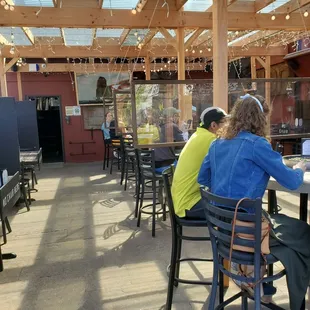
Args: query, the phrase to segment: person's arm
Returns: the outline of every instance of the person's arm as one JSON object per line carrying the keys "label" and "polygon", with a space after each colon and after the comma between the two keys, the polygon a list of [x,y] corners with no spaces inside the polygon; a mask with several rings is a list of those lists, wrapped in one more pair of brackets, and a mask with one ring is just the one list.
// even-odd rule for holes
{"label": "person's arm", "polygon": [[207,154],[203,162],[198,175],[198,182],[201,186],[202,185],[206,186],[210,188],[211,186],[211,172],[210,159],[209,154]]}
{"label": "person's arm", "polygon": [[293,169],[288,167],[283,163],[281,154],[273,150],[270,143],[264,138],[260,138],[255,141],[253,155],[253,159],[255,163],[263,169],[264,169],[266,173],[273,177],[279,184],[286,188],[290,190],[295,190],[302,185],[303,181],[304,171],[298,166]]}

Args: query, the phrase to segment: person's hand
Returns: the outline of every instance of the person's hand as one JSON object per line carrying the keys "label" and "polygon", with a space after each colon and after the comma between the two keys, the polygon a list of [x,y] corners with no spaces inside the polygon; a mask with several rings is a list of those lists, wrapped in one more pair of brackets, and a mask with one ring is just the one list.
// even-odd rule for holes
{"label": "person's hand", "polygon": [[306,165],[304,161],[300,161],[300,162],[293,166],[293,169],[298,169],[298,168],[303,170],[303,172],[306,172]]}

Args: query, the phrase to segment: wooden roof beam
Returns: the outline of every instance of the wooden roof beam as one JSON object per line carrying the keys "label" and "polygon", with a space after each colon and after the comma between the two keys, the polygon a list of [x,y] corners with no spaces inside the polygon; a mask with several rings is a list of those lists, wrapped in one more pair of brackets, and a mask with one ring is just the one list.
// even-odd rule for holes
{"label": "wooden roof beam", "polygon": [[6,45],[7,46],[12,44],[4,37],[4,36],[0,34],[0,44],[2,45]]}
{"label": "wooden roof beam", "polygon": [[255,3],[255,12],[258,12],[266,7],[276,1],[277,0],[256,0]]}
{"label": "wooden roof beam", "polygon": [[297,0],[292,0],[275,10],[278,13],[284,13],[282,14],[289,13],[298,12],[300,8],[302,8],[310,4],[310,0],[301,0],[295,1]]}
{"label": "wooden roof beam", "polygon": [[5,74],[13,65],[15,65],[18,59],[16,56],[15,58],[11,59],[9,63],[5,64],[4,69]]}
{"label": "wooden roof beam", "polygon": [[199,28],[195,30],[194,33],[192,33],[189,39],[185,42],[184,47],[186,49],[190,47],[192,44],[193,46],[194,41],[201,35],[204,30],[203,28]]}
{"label": "wooden roof beam", "polygon": [[181,10],[185,4],[188,0],[175,0],[176,4],[175,3],[176,9],[177,11]]}
{"label": "wooden roof beam", "polygon": [[166,29],[162,27],[160,27],[159,30],[163,36],[164,36],[168,43],[169,44],[175,47],[177,47],[177,39],[170,34],[167,29]]}
{"label": "wooden roof beam", "polygon": [[28,27],[22,27],[22,29],[24,33],[28,39],[31,43],[32,44],[36,43],[35,42],[35,40],[34,36],[31,31]]}
{"label": "wooden roof beam", "polygon": [[[72,46],[68,47],[63,45],[51,45],[47,46],[43,45],[35,49],[31,46],[19,46],[15,53],[15,57],[33,58],[80,58],[97,57],[101,58],[118,57],[137,57],[138,54],[141,57],[145,57],[149,54],[155,55],[157,57],[176,57],[177,52],[175,48],[171,46],[164,49],[162,46],[151,48],[151,49],[144,47],[140,50],[135,47],[122,48],[118,45],[110,46],[106,46],[102,49],[91,49],[86,46]],[[235,56],[245,57],[254,56],[264,56],[268,55],[273,56],[287,55],[287,48],[283,48],[283,46],[269,47],[271,48],[261,47],[250,47],[246,50],[241,47],[238,46],[234,47],[230,47],[231,54]],[[6,46],[1,49],[3,57],[11,58],[10,50],[11,46]],[[208,51],[208,49],[203,49],[203,52],[198,56],[203,57],[208,57],[212,56],[212,50]],[[192,56],[191,50],[185,53],[185,56]]]}
{"label": "wooden roof beam", "polygon": [[154,30],[151,30],[147,33],[142,42],[141,41],[142,46],[144,46],[150,43],[151,41],[157,33],[158,31],[156,29],[152,29]]}
{"label": "wooden roof beam", "polygon": [[[171,10],[168,19],[166,10],[158,10],[154,12],[153,10],[143,10],[143,14],[138,19],[136,15],[131,14],[130,10],[114,10],[112,17],[110,10],[106,9],[90,8],[70,8],[64,7],[60,9],[56,8],[45,8],[37,15],[38,8],[16,6],[13,12],[4,10],[0,10],[0,26],[11,27],[51,27],[68,28],[72,27],[77,28],[101,28],[103,24],[107,28],[139,28],[143,29],[161,27],[168,29],[175,29],[179,27],[212,29],[212,13],[208,12],[182,12],[182,15],[177,11]],[[229,30],[267,29],[272,30],[303,30],[305,27],[310,28],[310,19],[301,20],[299,13],[291,14],[290,20],[285,20],[285,14],[279,14],[273,22],[268,14],[242,13],[232,12],[228,12],[228,26]],[[153,15],[153,22],[150,24]]]}
{"label": "wooden roof beam", "polygon": [[120,37],[119,44],[122,45],[123,45],[123,44],[125,41],[129,33],[130,33],[131,29],[124,29]]}
{"label": "wooden roof beam", "polygon": [[98,8],[101,9],[102,9],[103,3],[104,0],[98,0]]}

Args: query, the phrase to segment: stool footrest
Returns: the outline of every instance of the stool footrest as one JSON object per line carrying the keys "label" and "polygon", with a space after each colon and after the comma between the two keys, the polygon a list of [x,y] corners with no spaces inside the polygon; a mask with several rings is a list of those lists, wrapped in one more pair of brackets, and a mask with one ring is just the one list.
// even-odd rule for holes
{"label": "stool footrest", "polygon": [[214,283],[211,281],[202,281],[188,280],[177,278],[175,278],[175,281],[179,283],[187,284],[200,285],[211,285]]}

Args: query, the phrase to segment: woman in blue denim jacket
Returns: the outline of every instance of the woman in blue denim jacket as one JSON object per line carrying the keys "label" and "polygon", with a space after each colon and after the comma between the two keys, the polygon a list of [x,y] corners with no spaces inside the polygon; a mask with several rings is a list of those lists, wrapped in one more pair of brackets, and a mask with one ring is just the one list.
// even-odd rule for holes
{"label": "woman in blue denim jacket", "polygon": [[[273,150],[270,143],[266,138],[269,130],[267,120],[270,111],[263,97],[246,95],[234,107],[229,121],[218,134],[219,138],[213,142],[205,158],[198,176],[198,183],[208,187],[212,193],[224,197],[238,199],[246,197],[251,199],[262,198],[266,189],[270,176],[283,186],[291,190],[297,189],[303,182],[303,178],[306,168],[304,163],[299,163],[292,169],[283,164],[281,155]],[[271,253],[279,259],[286,268],[291,309],[299,309],[306,292],[310,277],[310,249],[309,245],[310,235],[310,226],[306,223],[281,214],[271,216],[274,225],[273,230],[273,237],[270,244]]]}

